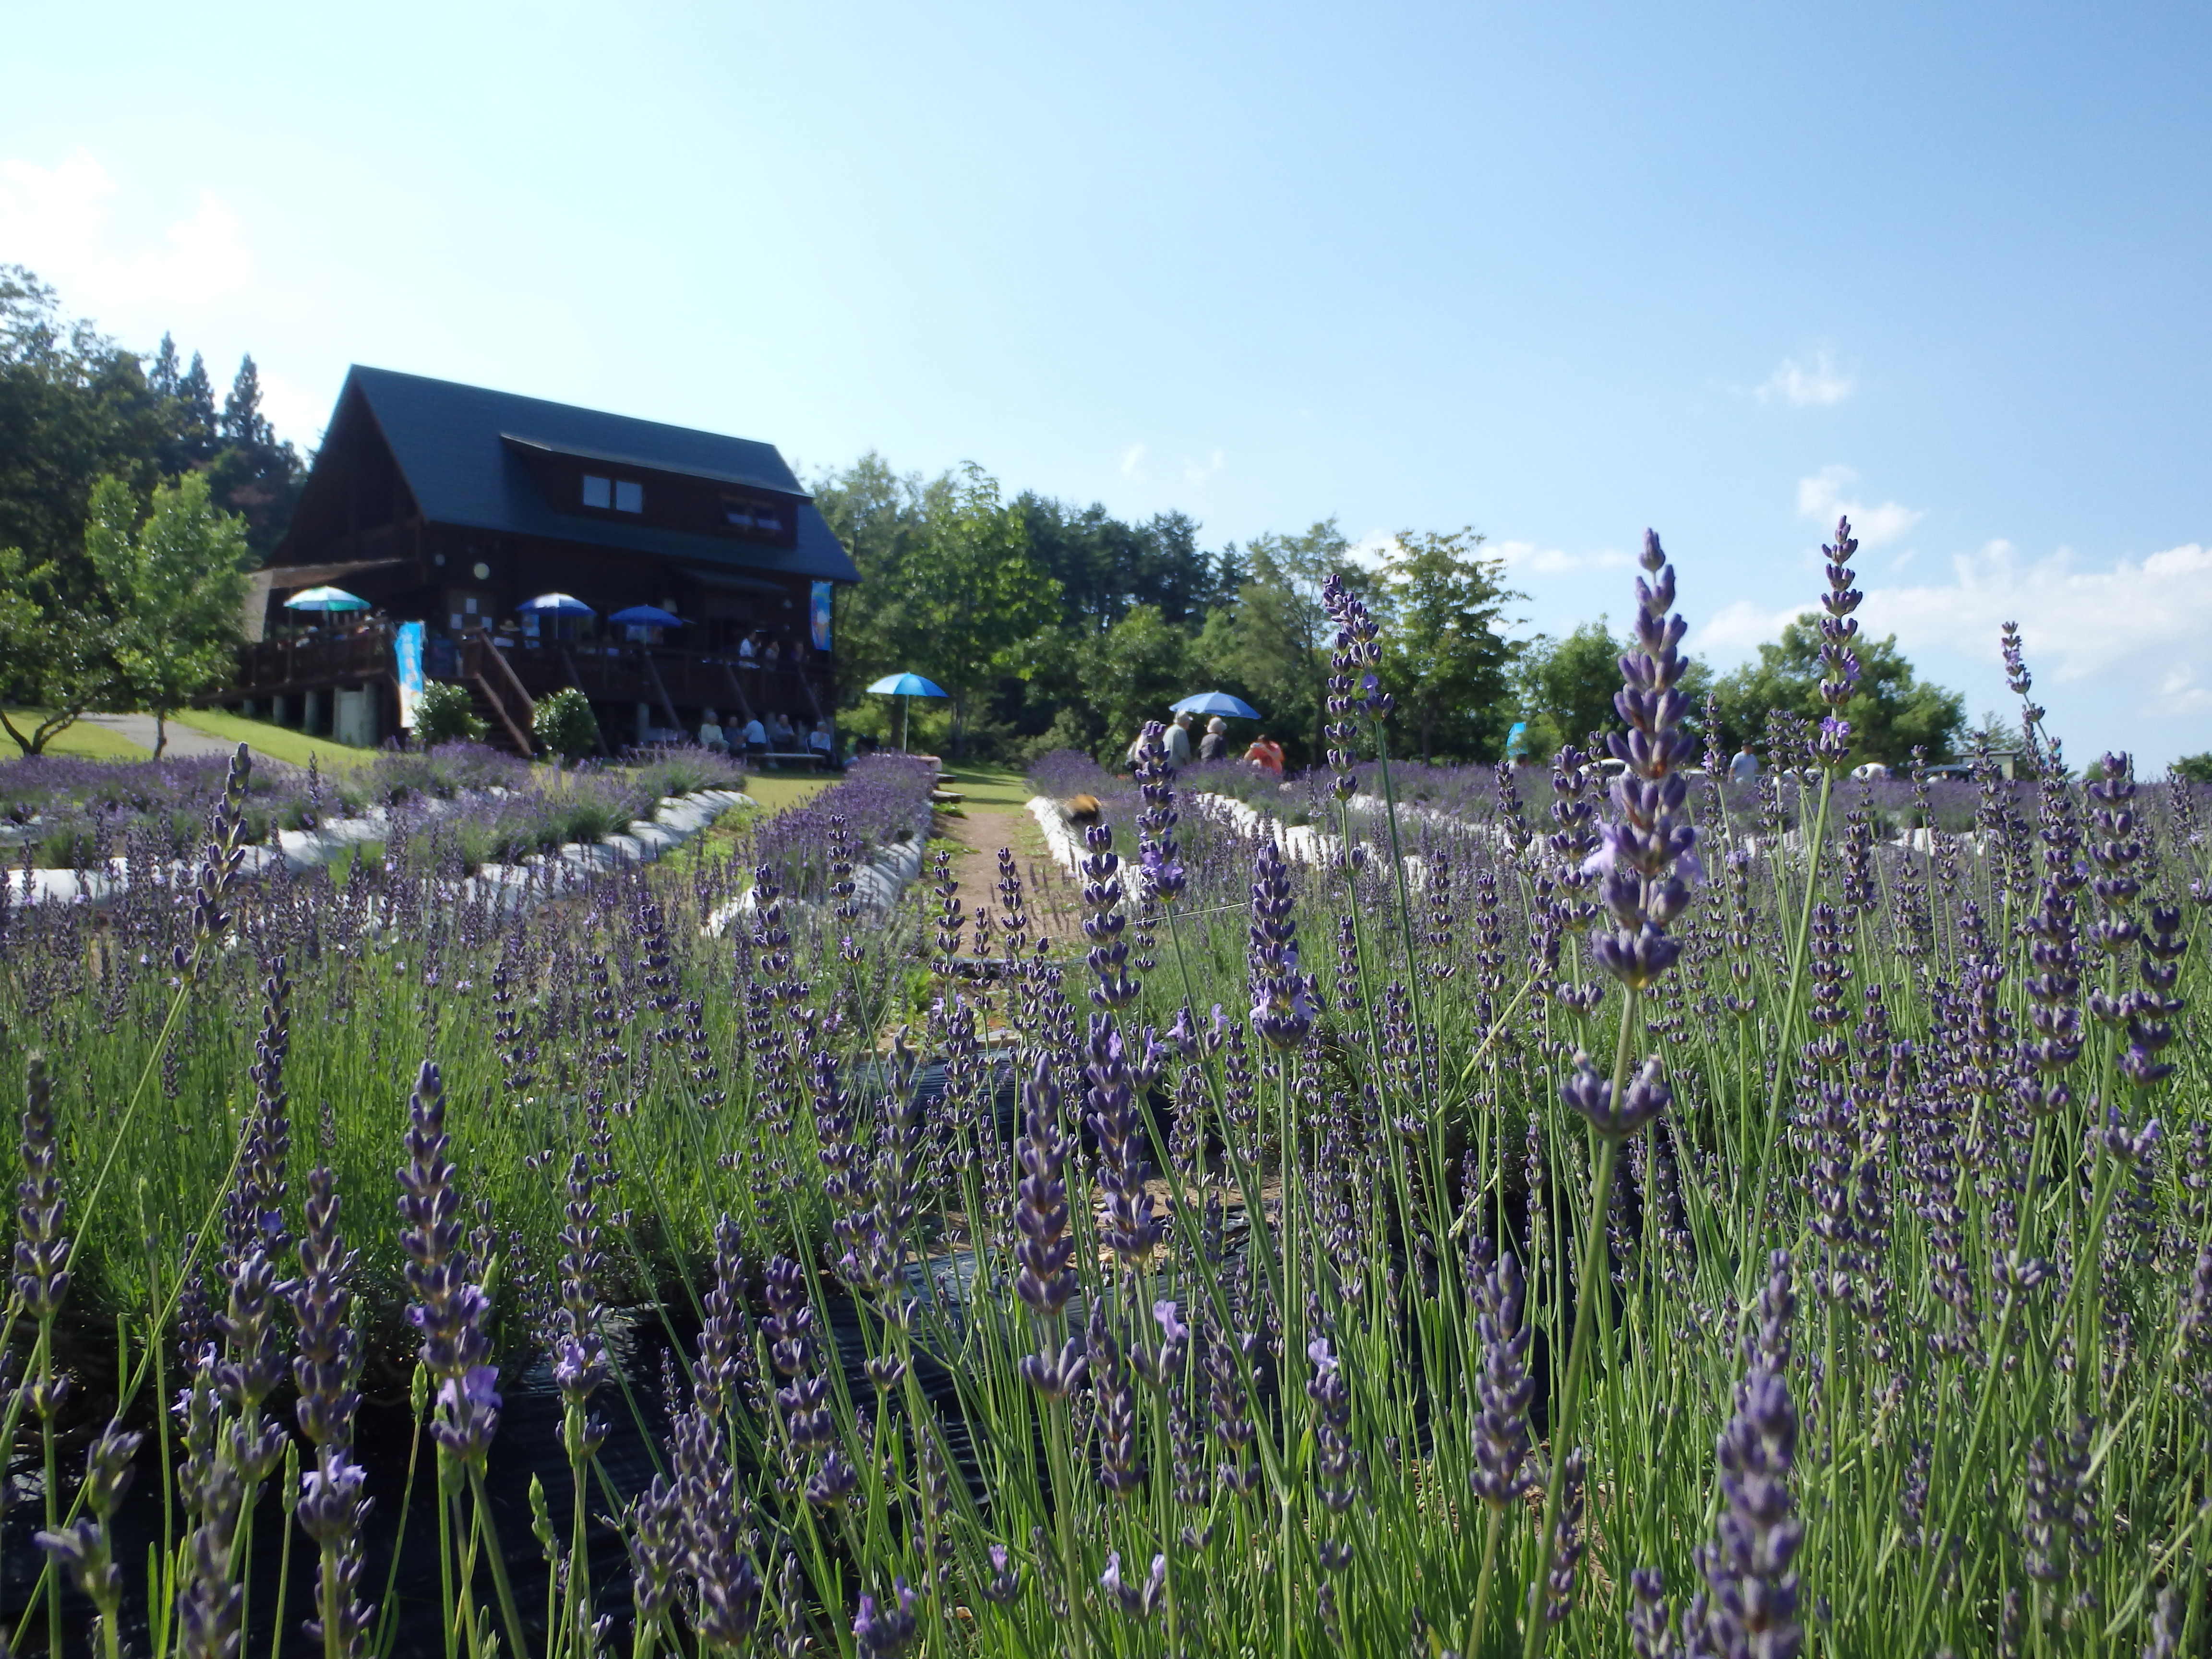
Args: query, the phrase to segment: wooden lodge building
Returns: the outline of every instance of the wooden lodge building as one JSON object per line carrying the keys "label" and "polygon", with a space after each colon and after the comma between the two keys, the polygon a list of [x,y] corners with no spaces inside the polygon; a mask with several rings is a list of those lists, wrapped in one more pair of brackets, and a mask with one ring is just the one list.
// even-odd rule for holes
{"label": "wooden lodge building", "polygon": [[[401,662],[417,647],[426,678],[467,685],[495,740],[527,753],[534,701],[571,686],[590,699],[607,750],[696,730],[709,707],[731,727],[781,713],[802,732],[834,713],[834,589],[859,579],[851,558],[773,446],[358,365],[349,371],[289,529],[256,580],[237,681],[204,699],[346,742],[375,744],[402,728]],[[298,591],[327,584],[368,601],[369,612],[297,612],[283,605]],[[549,592],[578,599],[596,615],[556,617],[517,608]],[[611,624],[611,614],[641,605],[675,614],[683,627]]]}

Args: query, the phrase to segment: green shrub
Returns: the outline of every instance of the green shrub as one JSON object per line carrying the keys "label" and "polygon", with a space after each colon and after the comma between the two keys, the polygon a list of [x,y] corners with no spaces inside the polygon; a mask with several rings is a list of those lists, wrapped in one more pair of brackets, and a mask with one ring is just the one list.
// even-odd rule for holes
{"label": "green shrub", "polygon": [[450,683],[434,681],[427,684],[417,703],[413,739],[422,748],[460,739],[481,742],[489,735],[484,722],[474,714],[471,696],[465,687]]}
{"label": "green shrub", "polygon": [[537,702],[532,722],[532,736],[539,750],[573,762],[598,747],[599,732],[586,696],[579,689],[565,688]]}

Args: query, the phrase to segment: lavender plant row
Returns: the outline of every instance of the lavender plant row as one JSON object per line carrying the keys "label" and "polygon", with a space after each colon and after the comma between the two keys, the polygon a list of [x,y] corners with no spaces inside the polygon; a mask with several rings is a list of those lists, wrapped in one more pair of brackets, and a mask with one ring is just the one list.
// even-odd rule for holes
{"label": "lavender plant row", "polygon": [[[1054,939],[1011,852],[864,918],[852,876],[872,843],[921,828],[884,775],[857,777],[732,854],[608,874],[572,901],[504,920],[438,885],[451,848],[410,842],[343,887],[317,875],[236,889],[243,778],[226,790],[188,903],[124,905],[98,938],[67,909],[4,917],[5,1060],[26,1079],[5,1431],[33,1467],[46,1579],[8,1611],[15,1650],[391,1652],[424,1607],[449,1654],[982,1654],[2172,1655],[2203,1652],[2212,1427],[2212,1139],[2204,1046],[2205,799],[2107,756],[2071,775],[2008,636],[2033,773],[2025,792],[1984,775],[1963,824],[1911,785],[1900,807],[1848,788],[1844,716],[1802,733],[1811,787],[1740,800],[1694,777],[1674,570],[1650,538],[1605,783],[1570,749],[1544,778],[1494,774],[1481,812],[1395,813],[1378,634],[1357,599],[1337,590],[1328,759],[1305,790],[1337,853],[1307,864],[1190,802],[1153,742],[1085,836],[1076,918]],[[371,1573],[368,1545],[412,1510],[395,1462],[361,1450],[396,1419],[434,1502],[435,1574]],[[1825,695],[1840,711],[1856,674],[1850,526],[1841,525],[1822,598]],[[174,1519],[145,1563],[115,1548],[126,1505],[159,1497]],[[287,1540],[284,1605],[241,1567],[273,1528]],[[522,1495],[497,1486],[528,1432],[547,1475]],[[698,924],[747,890],[749,926],[717,939]],[[674,1344],[666,1371],[633,1360],[641,1323]]]}

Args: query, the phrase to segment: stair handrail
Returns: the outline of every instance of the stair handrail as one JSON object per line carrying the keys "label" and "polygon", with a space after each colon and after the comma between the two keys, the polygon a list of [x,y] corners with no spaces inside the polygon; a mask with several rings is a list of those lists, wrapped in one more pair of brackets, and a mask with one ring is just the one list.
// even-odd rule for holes
{"label": "stair handrail", "polygon": [[[520,754],[526,758],[535,754],[528,724],[535,708],[512,667],[484,634],[472,635],[465,642],[461,665],[465,677],[474,680]],[[519,724],[483,663],[487,653],[498,660],[502,676],[521,697],[525,712],[524,721]]]}

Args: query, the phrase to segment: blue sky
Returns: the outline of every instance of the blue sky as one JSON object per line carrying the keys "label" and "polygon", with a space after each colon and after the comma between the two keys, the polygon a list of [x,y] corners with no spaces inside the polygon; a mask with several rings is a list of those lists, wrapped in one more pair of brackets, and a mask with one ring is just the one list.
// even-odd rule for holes
{"label": "blue sky", "polygon": [[2212,744],[2212,11],[2179,5],[747,6],[386,4],[373,8],[128,6],[16,12],[0,126],[0,259],[28,263],[112,332],[149,349],[166,326],[225,374],[252,349],[284,433],[312,442],[349,362],[377,363],[771,440],[809,471],[877,448],[904,470],[978,460],[1006,482],[1133,515],[1181,507],[1214,544],[1334,515],[1355,538],[1472,524],[1509,555],[1531,627],[1626,613],[1628,550],[1654,524],[1677,557],[1693,644],[1725,665],[1814,597],[1820,532],[1841,507],[1862,521],[1868,620],[1981,710],[2005,706],[1995,629],[2020,620],[2053,723],[2075,751],[2130,745],[2151,763]]}

